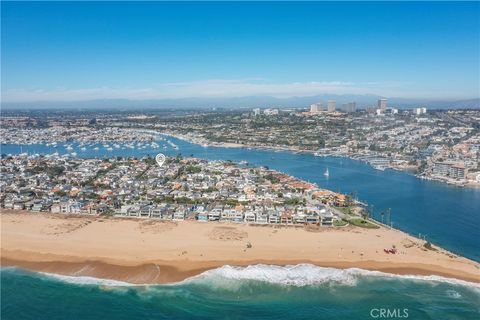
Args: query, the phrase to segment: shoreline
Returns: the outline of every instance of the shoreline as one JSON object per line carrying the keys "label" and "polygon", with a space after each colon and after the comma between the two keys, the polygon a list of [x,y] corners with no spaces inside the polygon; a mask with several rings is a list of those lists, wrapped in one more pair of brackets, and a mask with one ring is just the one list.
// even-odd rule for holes
{"label": "shoreline", "polygon": [[[480,266],[478,262],[454,255],[438,247],[431,250],[424,249],[420,240],[394,229],[367,229],[351,227],[310,230],[299,228],[260,226],[187,221],[175,223],[164,221],[151,221],[143,219],[128,219],[93,216],[66,217],[58,214],[37,214],[2,211],[1,267],[14,266],[34,271],[73,276],[87,276],[121,281],[136,284],[155,284],[174,283],[224,265],[245,266],[258,264],[281,265],[309,264],[340,269],[357,268],[399,275],[433,275],[476,283],[480,283]],[[383,253],[383,247],[395,245],[400,252],[394,255]],[[245,249],[246,242],[252,242],[253,248]]]}
{"label": "shoreline", "polygon": [[[310,150],[300,149],[296,147],[289,147],[257,145],[248,145],[236,143],[228,143],[214,142],[203,139],[199,139],[188,136],[170,132],[161,132],[153,129],[149,129],[146,131],[152,131],[152,134],[168,136],[190,143],[205,147],[221,148],[254,149],[262,151],[287,152],[298,154],[306,154],[315,155],[316,151]],[[412,175],[418,179],[436,182],[448,186],[464,188],[480,189],[480,184],[469,181],[465,182],[449,181],[444,178],[438,178],[434,176],[423,176],[422,174],[413,172],[407,168],[398,167],[389,165],[386,169],[397,171]],[[347,158],[351,160],[359,161],[366,164],[370,167],[375,169],[375,167],[369,163],[355,158],[355,156],[366,155],[369,154],[356,154],[352,155],[346,154],[326,153],[328,154],[322,154],[321,157],[340,157]],[[132,128],[133,131],[141,131],[145,129]],[[18,143],[7,143],[1,143],[4,144],[19,144]],[[41,142],[38,144],[46,144],[45,142]],[[30,145],[35,143],[24,144],[26,145]],[[99,143],[104,141],[96,141]]]}
{"label": "shoreline", "polygon": [[[298,154],[302,153],[306,154],[315,155],[316,152],[312,150],[307,150],[290,147],[268,146],[256,146],[233,143],[219,143],[201,139],[201,140],[191,137],[170,132],[156,132],[159,134],[168,136],[194,144],[201,146],[223,148],[235,148],[254,149],[266,151],[272,151],[289,152]],[[412,175],[418,179],[432,181],[440,183],[444,185],[463,188],[471,188],[476,189],[480,188],[480,184],[478,184],[471,182],[462,183],[458,182],[449,182],[444,179],[430,176],[427,177],[420,174],[409,171],[408,168],[402,168],[393,166],[389,166],[386,168]],[[328,153],[329,154],[322,154],[321,157],[339,157],[348,158],[348,159],[362,162],[375,169],[373,165],[365,161],[354,158],[360,154],[353,155]]]}
{"label": "shoreline", "polygon": [[[473,285],[480,285],[480,278],[473,276],[466,276],[434,265],[410,264],[390,266],[374,261],[359,261],[347,263],[343,262],[327,261],[322,263],[300,260],[258,260],[237,262],[232,265],[232,261],[213,261],[202,263],[193,262],[187,264],[183,261],[160,261],[137,265],[124,265],[120,263],[109,263],[97,260],[76,261],[75,257],[59,256],[58,260],[32,261],[3,258],[0,264],[1,268],[12,267],[19,268],[29,271],[57,275],[75,277],[89,277],[101,280],[110,280],[124,282],[133,285],[150,285],[173,284],[198,276],[204,272],[225,266],[244,267],[259,265],[284,266],[307,264],[324,268],[333,268],[338,270],[357,269],[369,272],[379,272],[384,273],[388,276],[403,276],[422,277],[435,276],[450,280],[455,280],[467,282]],[[36,255],[31,253],[24,252],[21,254]],[[49,255],[50,259],[55,258]],[[431,272],[434,267],[434,273]]]}

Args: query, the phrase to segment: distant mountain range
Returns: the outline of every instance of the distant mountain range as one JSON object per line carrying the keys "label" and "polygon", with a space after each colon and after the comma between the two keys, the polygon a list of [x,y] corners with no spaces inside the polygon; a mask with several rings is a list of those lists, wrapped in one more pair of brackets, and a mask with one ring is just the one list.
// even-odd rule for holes
{"label": "distant mountain range", "polygon": [[1,102],[2,109],[48,109],[69,108],[80,109],[103,108],[139,109],[212,108],[233,108],[276,107],[278,108],[307,107],[311,104],[320,102],[326,104],[327,100],[332,99],[337,102],[337,107],[341,107],[342,104],[353,101],[357,103],[357,108],[363,108],[376,105],[379,98],[388,98],[388,107],[409,108],[423,106],[428,108],[449,109],[474,108],[480,108],[480,98],[463,100],[440,100],[418,99],[391,97],[391,98],[368,94],[364,95],[355,95],[347,94],[343,95],[329,94],[320,94],[322,95],[282,98],[277,98],[269,96],[254,96],[223,98],[207,98],[203,97],[197,98],[162,99],[148,100],[109,99],[80,101],[58,102],[47,102],[43,101],[39,102]]}

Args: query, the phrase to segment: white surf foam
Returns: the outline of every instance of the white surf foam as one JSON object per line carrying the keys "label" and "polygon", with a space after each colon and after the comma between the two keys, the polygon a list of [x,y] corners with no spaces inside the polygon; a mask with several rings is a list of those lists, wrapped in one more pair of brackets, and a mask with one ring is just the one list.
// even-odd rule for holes
{"label": "white surf foam", "polygon": [[461,294],[454,290],[447,290],[446,292],[449,297],[454,299],[458,299],[462,298]]}
{"label": "white surf foam", "polygon": [[354,285],[356,281],[355,277],[350,273],[345,270],[330,268],[322,268],[307,264],[291,265],[283,266],[258,264],[245,267],[230,266],[226,265],[216,269],[209,270],[189,280],[207,280],[216,278],[234,280],[253,280],[271,283],[298,286],[321,284],[329,282],[348,285]]}
{"label": "white surf foam", "polygon": [[297,286],[320,285],[347,285],[351,286],[356,285],[359,279],[371,277],[390,279],[402,279],[426,282],[429,283],[448,283],[454,285],[459,285],[477,288],[480,291],[480,284],[461,280],[432,275],[433,276],[405,275],[397,275],[376,271],[371,271],[357,268],[341,269],[321,267],[309,264],[303,264],[282,266],[258,264],[244,267],[231,266],[226,265],[219,268],[206,271],[200,275],[189,278],[183,282],[226,280],[253,280],[276,284]]}
{"label": "white surf foam", "polygon": [[[352,286],[356,285],[359,279],[378,278],[417,281],[433,284],[445,283],[473,288],[480,293],[480,283],[476,283],[433,275],[428,276],[412,275],[398,275],[376,271],[371,271],[357,268],[341,269],[321,267],[310,264],[287,265],[285,266],[258,264],[244,267],[226,265],[215,269],[208,270],[202,273],[171,285],[180,285],[188,283],[202,282],[215,283],[219,284],[225,280],[234,281],[240,284],[242,280],[260,281],[268,283],[292,286],[325,285],[341,285]],[[74,284],[87,285],[92,285],[116,287],[134,286],[138,287],[157,286],[149,284],[136,284],[110,279],[104,279],[86,276],[71,276],[42,272],[37,273],[61,281]],[[3,270],[16,269],[15,267],[2,267]],[[232,286],[231,282],[228,286]]]}
{"label": "white surf foam", "polygon": [[109,279],[105,279],[87,276],[71,276],[55,274],[51,273],[39,272],[38,273],[49,278],[53,278],[53,279],[68,283],[74,284],[85,285],[93,285],[114,287],[123,286],[144,286],[142,285],[138,285],[121,281]]}

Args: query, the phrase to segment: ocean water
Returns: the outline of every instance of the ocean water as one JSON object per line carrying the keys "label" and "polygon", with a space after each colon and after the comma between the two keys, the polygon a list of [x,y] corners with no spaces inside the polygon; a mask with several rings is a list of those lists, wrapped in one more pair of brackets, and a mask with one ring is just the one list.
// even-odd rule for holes
{"label": "ocean water", "polygon": [[118,282],[87,278],[64,277],[30,272],[15,268],[1,268],[1,319],[49,319],[160,319],[380,319],[380,312],[388,312],[396,319],[478,319],[480,315],[480,285],[436,277],[401,277],[355,269],[342,270],[304,265],[281,267],[275,266],[258,265],[243,268],[226,266],[206,272],[198,276],[176,284],[164,285],[134,286]]}
{"label": "ocean water", "polygon": [[[316,157],[310,154],[299,154],[266,150],[238,148],[204,147],[174,138],[167,137],[180,148],[174,149],[164,141],[158,141],[161,147],[157,149],[148,148],[142,149],[114,149],[110,151],[103,148],[101,144],[93,145],[83,152],[75,143],[72,150],[68,151],[61,145],[55,148],[40,144],[23,146],[10,144],[1,146],[1,154],[17,154],[22,152],[46,154],[55,152],[66,154],[76,151],[78,157],[153,156],[160,152],[172,156],[179,154],[213,160],[218,159],[240,161],[244,160],[255,166],[266,166],[308,181],[316,183],[321,187],[345,193],[355,193],[358,198],[373,206],[374,216],[377,220],[387,222],[391,220],[394,227],[416,236],[420,234],[430,241],[451,251],[480,262],[480,189],[456,187],[433,181],[421,180],[410,174],[393,170],[379,171],[362,162],[340,157]],[[380,212],[385,212],[391,208],[391,217],[385,214],[382,219]],[[323,174],[328,167],[330,175],[327,179]],[[97,145],[101,150],[93,150]]]}

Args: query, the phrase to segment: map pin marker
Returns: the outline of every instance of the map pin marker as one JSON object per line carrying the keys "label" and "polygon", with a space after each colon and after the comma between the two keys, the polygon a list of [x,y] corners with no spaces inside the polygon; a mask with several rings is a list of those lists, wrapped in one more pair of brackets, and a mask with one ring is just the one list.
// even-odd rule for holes
{"label": "map pin marker", "polygon": [[161,153],[160,153],[156,155],[155,159],[157,163],[160,166],[158,167],[162,167],[162,166],[164,163],[166,159],[165,155]]}

